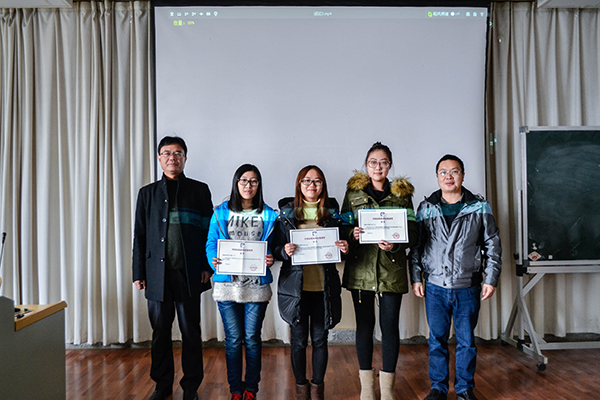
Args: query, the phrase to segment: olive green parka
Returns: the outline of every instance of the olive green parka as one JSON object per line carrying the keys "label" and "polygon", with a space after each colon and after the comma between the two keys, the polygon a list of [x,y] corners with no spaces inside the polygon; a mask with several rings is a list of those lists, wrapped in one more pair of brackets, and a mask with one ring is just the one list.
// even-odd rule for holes
{"label": "olive green parka", "polygon": [[[350,250],[345,263],[342,286],[348,289],[354,289],[378,292],[408,293],[407,257],[406,252],[408,248],[416,243],[418,236],[418,227],[416,223],[412,199],[414,188],[406,178],[396,178],[390,184],[390,194],[378,202],[365,191],[370,183],[370,179],[367,173],[356,171],[353,177],[349,178],[341,212],[344,223],[341,234],[343,239],[347,240],[350,245]],[[358,225],[358,210],[365,209],[392,209],[403,208],[407,210],[408,232],[409,243],[395,243],[390,251],[381,250],[377,244],[361,244],[353,238],[353,228]]]}

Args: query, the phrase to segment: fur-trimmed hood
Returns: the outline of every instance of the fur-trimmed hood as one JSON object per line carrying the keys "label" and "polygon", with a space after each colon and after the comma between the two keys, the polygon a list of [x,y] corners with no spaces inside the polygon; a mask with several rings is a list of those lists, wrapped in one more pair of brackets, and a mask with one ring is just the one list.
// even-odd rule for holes
{"label": "fur-trimmed hood", "polygon": [[[414,187],[407,178],[403,177],[399,177],[392,180],[390,184],[391,185],[390,190],[393,195],[399,197],[411,197],[414,192]],[[360,171],[355,171],[353,176],[349,180],[347,184],[347,189],[352,190],[359,190],[364,191],[370,182],[370,177],[369,179],[368,173]]]}

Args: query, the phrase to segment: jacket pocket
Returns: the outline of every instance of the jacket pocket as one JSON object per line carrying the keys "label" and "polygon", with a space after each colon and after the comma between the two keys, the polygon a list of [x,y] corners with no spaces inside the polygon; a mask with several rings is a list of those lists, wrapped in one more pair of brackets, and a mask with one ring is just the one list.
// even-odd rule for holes
{"label": "jacket pocket", "polygon": [[350,199],[350,203],[354,211],[360,210],[361,209],[370,208],[368,196],[358,196]]}

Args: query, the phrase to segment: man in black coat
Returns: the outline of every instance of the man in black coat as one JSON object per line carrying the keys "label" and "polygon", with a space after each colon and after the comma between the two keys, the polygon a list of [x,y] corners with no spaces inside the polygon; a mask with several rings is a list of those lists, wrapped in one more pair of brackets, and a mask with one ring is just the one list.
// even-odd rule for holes
{"label": "man in black coat", "polygon": [[153,330],[151,355],[152,361],[150,376],[156,383],[156,388],[150,399],[155,400],[165,399],[171,394],[174,380],[174,366],[171,335],[172,325],[176,312],[182,336],[182,367],[184,375],[180,382],[184,392],[184,399],[198,399],[197,390],[203,378],[202,341],[200,323],[200,294],[209,289],[212,270],[208,264],[205,249],[209,223],[213,208],[209,189],[206,184],[186,177],[183,172],[187,158],[187,147],[183,139],[176,137],[164,137],[158,145],[158,159],[163,171],[162,179],[141,188],[138,195],[134,231],[133,260],[133,280],[137,289],[145,291],[151,325]]}

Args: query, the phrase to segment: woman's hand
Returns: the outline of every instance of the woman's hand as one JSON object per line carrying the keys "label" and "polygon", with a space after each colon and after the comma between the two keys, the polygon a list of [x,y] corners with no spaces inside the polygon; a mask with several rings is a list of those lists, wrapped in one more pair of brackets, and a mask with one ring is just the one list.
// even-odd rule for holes
{"label": "woman's hand", "polygon": [[292,256],[295,252],[298,246],[292,243],[287,243],[284,247],[284,249],[286,253],[288,256]]}
{"label": "woman's hand", "polygon": [[215,257],[213,257],[213,259],[212,263],[216,271],[217,268],[217,265],[221,263],[221,260],[219,258]]}
{"label": "woman's hand", "polygon": [[378,244],[379,248],[385,251],[390,251],[393,247],[393,243],[389,243],[383,240],[381,240]]}
{"label": "woman's hand", "polygon": [[355,240],[358,241],[359,241],[361,232],[362,233],[364,233],[364,230],[360,227],[354,227],[353,234]]}
{"label": "woman's hand", "polygon": [[272,254],[269,254],[265,256],[265,258],[266,266],[269,267],[272,265],[273,265],[274,259]]}
{"label": "woman's hand", "polygon": [[343,254],[347,254],[349,251],[349,246],[347,241],[345,240],[338,240],[340,241],[336,241],[335,244],[340,250]]}

